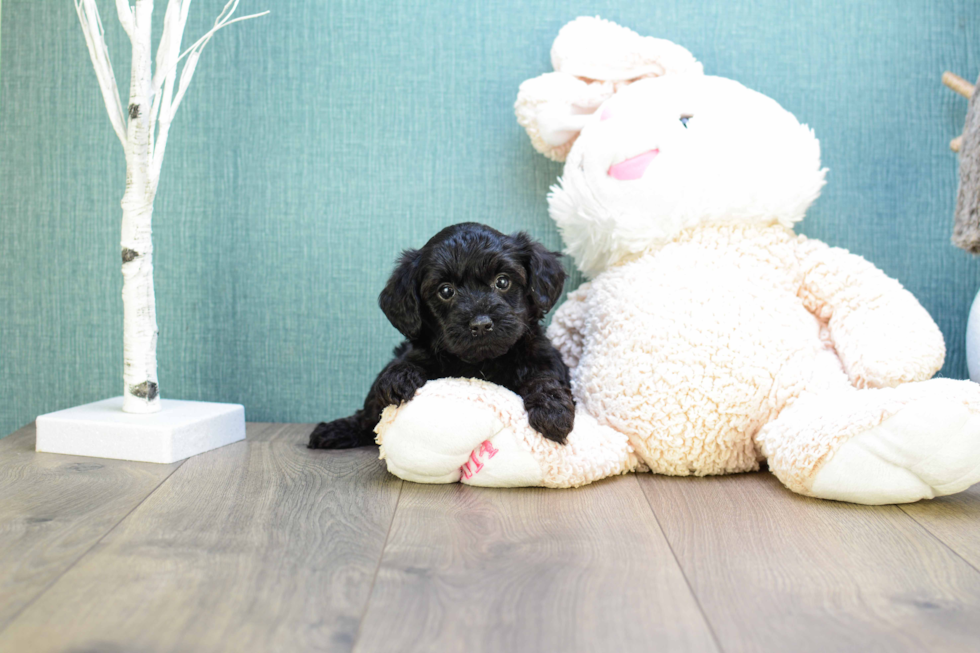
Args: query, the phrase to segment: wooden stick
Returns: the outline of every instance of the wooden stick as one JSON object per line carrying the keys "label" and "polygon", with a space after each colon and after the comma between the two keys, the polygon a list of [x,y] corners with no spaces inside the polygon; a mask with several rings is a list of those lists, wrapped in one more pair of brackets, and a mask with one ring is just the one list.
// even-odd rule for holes
{"label": "wooden stick", "polygon": [[951,140],[949,146],[952,151],[956,152],[960,152],[962,145],[963,139],[962,135]]}
{"label": "wooden stick", "polygon": [[948,87],[954,91],[967,98],[971,98],[975,90],[974,85],[961,77],[951,72],[947,71],[943,73],[942,82]]}

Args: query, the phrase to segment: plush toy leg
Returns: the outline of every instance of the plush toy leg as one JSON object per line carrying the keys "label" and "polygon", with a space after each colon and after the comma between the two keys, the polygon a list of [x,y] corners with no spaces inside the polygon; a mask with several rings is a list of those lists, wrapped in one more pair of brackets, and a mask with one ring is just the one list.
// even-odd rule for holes
{"label": "plush toy leg", "polygon": [[641,467],[626,436],[598,422],[580,407],[576,414],[575,426],[565,446],[546,439],[530,428],[522,399],[505,388],[474,379],[441,379],[428,382],[409,403],[387,407],[377,428],[378,442],[390,472],[406,480],[424,483],[460,483],[492,487],[542,486],[551,487],[577,487],[608,476],[630,472]]}
{"label": "plush toy leg", "polygon": [[[542,470],[536,459],[517,442],[513,431],[493,404],[492,398],[504,405],[517,400],[519,412],[524,413],[521,400],[505,389],[489,384],[485,387],[473,386],[468,380],[448,379],[426,383],[413,400],[398,407],[387,407],[377,428],[378,442],[389,471],[402,479],[420,483],[448,483],[461,482],[474,485],[506,487],[542,485]],[[481,391],[491,394],[491,402],[482,401]]]}
{"label": "plush toy leg", "polygon": [[912,502],[963,491],[980,480],[980,385],[967,381],[935,380],[906,384],[893,389],[841,391],[801,397],[761,431],[756,440],[769,462],[770,469],[791,491],[820,498],[874,505]]}

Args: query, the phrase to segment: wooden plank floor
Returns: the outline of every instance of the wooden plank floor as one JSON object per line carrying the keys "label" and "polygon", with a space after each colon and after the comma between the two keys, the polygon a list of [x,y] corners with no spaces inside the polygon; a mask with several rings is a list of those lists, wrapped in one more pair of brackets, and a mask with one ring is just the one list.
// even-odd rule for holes
{"label": "wooden plank floor", "polygon": [[791,494],[766,473],[698,479],[635,475],[610,479],[579,490],[500,490],[405,483],[387,474],[374,449],[311,453],[303,447],[310,425],[249,424],[248,440],[169,466],[33,453],[33,426],[0,441],[0,651],[648,651],[980,651],[980,490],[911,506],[874,508],[813,500]]}
{"label": "wooden plank floor", "polygon": [[0,440],[0,631],[71,567],[178,468],[180,464],[160,465],[68,456],[38,455],[34,452],[34,428],[30,426]]}

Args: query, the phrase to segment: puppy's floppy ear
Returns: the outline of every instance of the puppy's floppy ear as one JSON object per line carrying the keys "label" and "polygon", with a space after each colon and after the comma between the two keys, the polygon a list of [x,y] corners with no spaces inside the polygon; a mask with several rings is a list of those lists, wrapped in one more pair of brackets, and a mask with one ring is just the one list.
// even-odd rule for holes
{"label": "puppy's floppy ear", "polygon": [[566,274],[559,258],[560,254],[549,250],[539,243],[535,241],[525,232],[518,232],[511,237],[514,241],[522,258],[528,276],[527,283],[528,298],[532,306],[537,310],[539,319],[548,313],[560,297],[563,289]]}
{"label": "puppy's floppy ear", "polygon": [[418,292],[418,277],[420,254],[418,250],[410,249],[403,252],[385,287],[380,294],[378,300],[379,306],[393,326],[410,339],[417,337],[421,329],[420,302]]}

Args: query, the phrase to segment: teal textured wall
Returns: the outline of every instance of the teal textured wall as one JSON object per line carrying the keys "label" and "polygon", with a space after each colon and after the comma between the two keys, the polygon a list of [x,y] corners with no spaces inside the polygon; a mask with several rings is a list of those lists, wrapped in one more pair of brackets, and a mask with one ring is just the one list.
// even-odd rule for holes
{"label": "teal textured wall", "polygon": [[[965,377],[963,334],[970,302],[980,283],[980,263],[949,245],[958,163],[946,144],[962,127],[967,102],[939,85],[945,68],[972,79],[980,69],[980,3],[963,1],[663,0],[648,3],[508,0],[349,1],[245,0],[242,13],[271,8],[270,16],[233,26],[211,41],[173,126],[154,216],[161,389],[165,397],[242,402],[250,420],[311,421],[340,416],[354,409],[398,338],[374,303],[395,255],[453,221],[479,220],[505,230],[527,229],[556,248],[561,241],[547,216],[545,193],[561,168],[534,153],[510,109],[520,82],[550,69],[548,49],[559,27],[578,14],[596,14],[688,47],[711,73],[730,77],[771,96],[814,128],[822,143],[829,184],[802,226],[803,232],[864,255],[913,290],[940,325],[950,348],[944,376]],[[121,308],[118,240],[125,160],[107,118],[70,1],[6,0],[3,4],[0,91],[0,436],[32,420],[37,414],[115,395],[121,392]],[[128,54],[110,1],[101,3],[118,78],[128,81]],[[201,0],[193,4],[187,37],[204,32],[225,0]]]}

